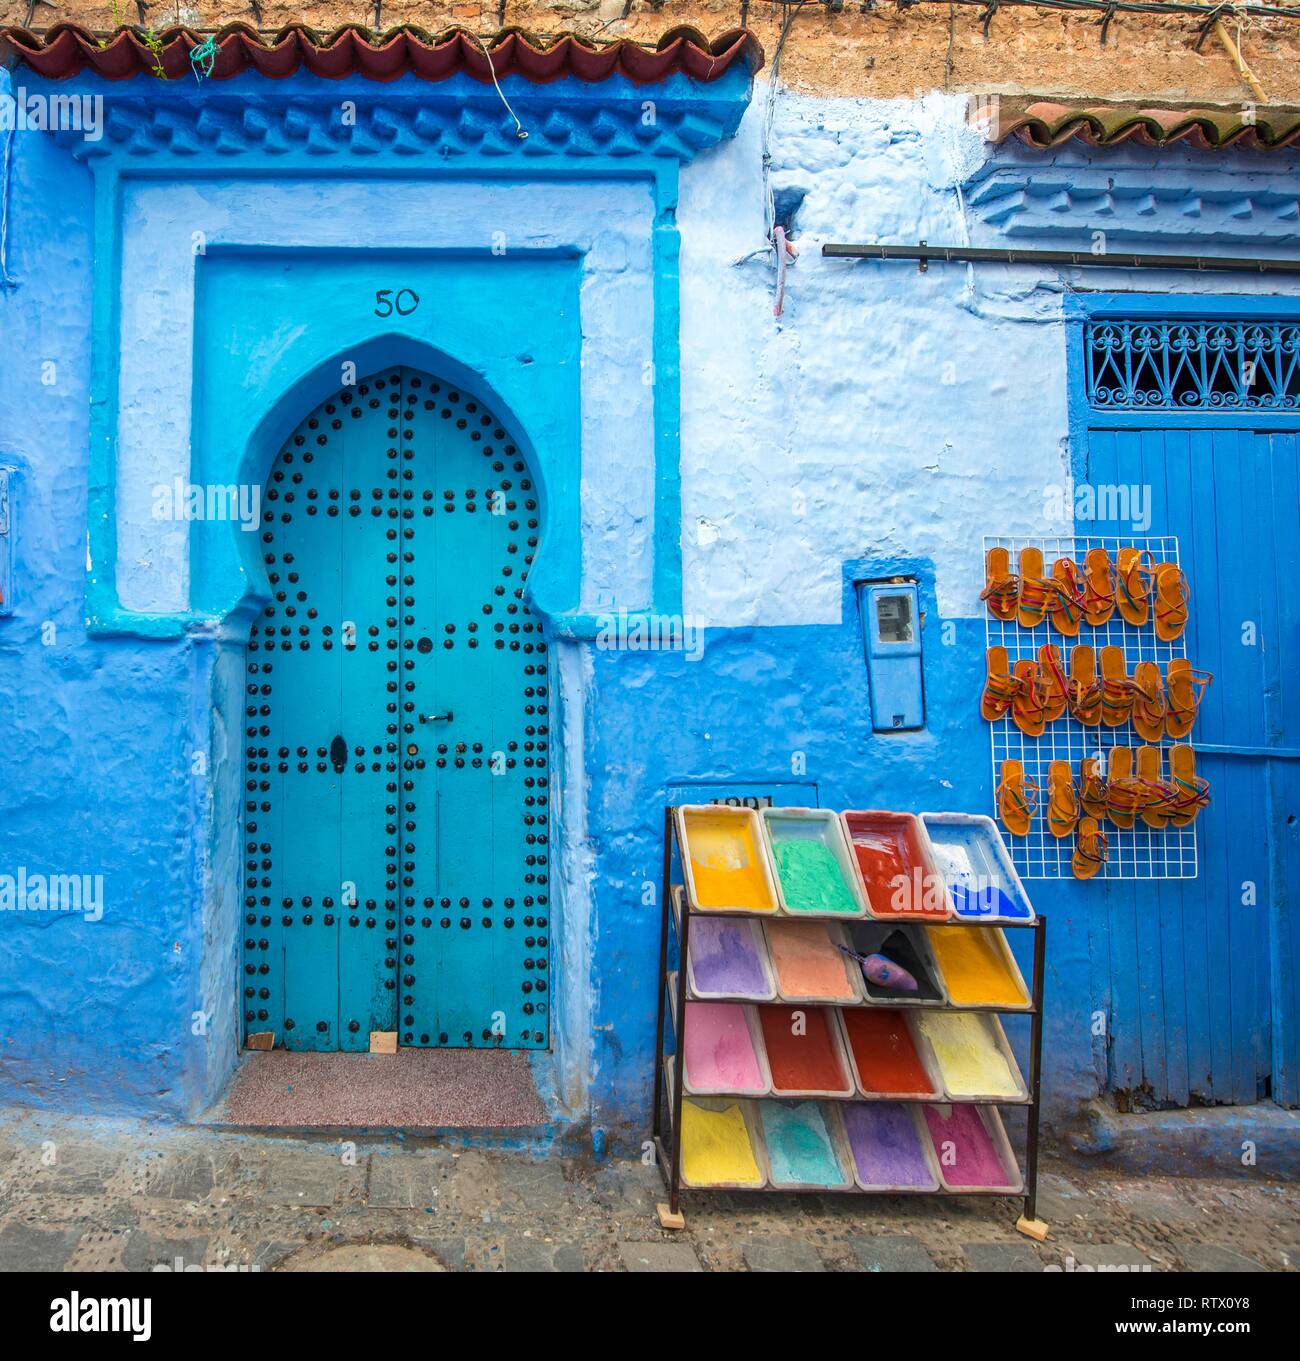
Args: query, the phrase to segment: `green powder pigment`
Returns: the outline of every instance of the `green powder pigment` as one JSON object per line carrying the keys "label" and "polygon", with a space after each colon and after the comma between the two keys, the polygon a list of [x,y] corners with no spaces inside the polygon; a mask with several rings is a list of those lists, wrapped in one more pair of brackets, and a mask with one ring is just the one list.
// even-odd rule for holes
{"label": "green powder pigment", "polygon": [[858,907],[843,878],[837,860],[829,848],[820,841],[803,838],[785,838],[772,841],[784,898],[790,911],[794,912],[854,914]]}

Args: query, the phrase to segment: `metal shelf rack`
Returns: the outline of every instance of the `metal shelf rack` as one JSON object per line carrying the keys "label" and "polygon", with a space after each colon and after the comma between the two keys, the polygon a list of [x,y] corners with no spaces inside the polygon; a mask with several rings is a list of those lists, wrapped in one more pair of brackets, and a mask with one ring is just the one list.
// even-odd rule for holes
{"label": "metal shelf rack", "polygon": [[[665,807],[659,971],[652,1128],[656,1159],[669,1197],[659,1216],[665,1227],[682,1227],[680,1199],[683,1188],[707,1193],[707,1188],[684,1188],[681,1179],[681,1117],[685,1083],[684,1062],[674,1062],[666,1049],[668,1026],[674,1022],[675,1055],[684,1055],[688,1001],[728,999],[696,999],[689,990],[687,966],[691,918],[703,916],[769,920],[791,920],[773,913],[732,910],[710,912],[696,907],[684,876],[674,879],[674,865],[680,866],[683,849],[679,843],[674,806]],[[1042,1026],[1047,920],[1040,914],[1029,922],[1001,922],[1000,927],[1033,931],[1034,945],[1029,1006],[957,1006],[947,1003],[931,1009],[947,1011],[981,1011],[1030,1017],[1030,1059],[1026,1098],[934,1102],[934,1098],[887,1097],[901,1104],[960,1104],[1024,1108],[1027,1119],[1023,1192],[1007,1193],[996,1188],[954,1191],[946,1189],[908,1193],[948,1196],[1014,1196],[1023,1200],[1023,1215],[1016,1227],[1036,1238],[1047,1233],[1036,1214],[1041,1093]],[[976,919],[956,918],[944,923],[926,923],[942,930],[962,930],[985,924]],[[844,915],[800,913],[798,920],[844,922]],[[834,1194],[859,1195],[902,1194],[850,1187]],[[676,935],[679,967],[670,970],[670,944]],[[681,892],[680,921],[673,910],[674,889]],[[828,1098],[847,1103],[869,1100],[858,1095]],[[843,1004],[852,1007],[885,1007],[885,1003],[861,1002]],[[762,1005],[753,998],[735,997],[734,1002]],[[766,1187],[746,1194],[769,1194],[776,1188]],[[784,1099],[758,1096],[744,1099],[758,1101]],[[726,1188],[729,1195],[742,1194],[735,1188]]]}

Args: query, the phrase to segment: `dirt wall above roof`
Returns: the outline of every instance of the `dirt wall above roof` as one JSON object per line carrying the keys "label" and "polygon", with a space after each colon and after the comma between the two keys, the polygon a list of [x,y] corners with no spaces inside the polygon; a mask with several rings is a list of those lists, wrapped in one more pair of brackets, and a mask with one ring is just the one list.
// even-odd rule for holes
{"label": "dirt wall above roof", "polygon": [[[1114,13],[1102,45],[1102,15],[1004,6],[993,15],[984,38],[982,8],[928,1],[905,8],[883,3],[871,12],[851,3],[835,15],[819,3],[795,16],[781,58],[781,79],[790,88],[816,94],[904,98],[935,89],[1122,101],[1237,106],[1257,100],[1214,34],[1195,50],[1201,20],[1195,15]],[[143,23],[159,30],[178,22],[206,30],[237,20],[271,31],[301,21],[324,35],[348,22],[385,29],[406,23],[433,33],[456,24],[487,35],[506,24],[547,36],[567,31],[604,39],[624,37],[652,43],[668,30],[686,23],[713,37],[744,22],[763,44],[770,72],[785,11],[771,0],[755,0],[747,6],[703,0],[669,0],[655,7],[635,0],[624,19],[625,0],[595,0],[590,5],[524,0],[485,4],[385,0],[376,21],[374,5],[326,3],[286,5],[264,0],[257,9],[235,0],[197,6],[155,2],[145,6]],[[1300,103],[1300,20],[1228,18],[1227,27],[1271,103]],[[0,0],[0,23],[41,31],[67,20],[100,32],[140,19],[135,0],[116,5],[78,0],[35,4],[29,17],[28,0]]]}

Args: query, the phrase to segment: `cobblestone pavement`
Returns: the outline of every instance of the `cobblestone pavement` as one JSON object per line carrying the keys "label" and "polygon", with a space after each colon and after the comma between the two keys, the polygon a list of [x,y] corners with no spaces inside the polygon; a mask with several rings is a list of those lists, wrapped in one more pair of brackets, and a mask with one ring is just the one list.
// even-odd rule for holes
{"label": "cobblestone pavement", "polygon": [[686,1198],[687,1231],[672,1234],[658,1228],[653,1207],[664,1195],[657,1171],[636,1162],[548,1158],[388,1137],[345,1142],[0,1112],[0,1270],[143,1270],[178,1265],[270,1270],[689,1271],[708,1270],[800,1271],[1289,1270],[1300,1268],[1300,1188],[1259,1178],[1224,1181],[1123,1176],[1047,1161],[1038,1208],[1052,1228],[1047,1243],[1033,1243],[1014,1232],[1019,1203],[1005,1200],[713,1194]]}

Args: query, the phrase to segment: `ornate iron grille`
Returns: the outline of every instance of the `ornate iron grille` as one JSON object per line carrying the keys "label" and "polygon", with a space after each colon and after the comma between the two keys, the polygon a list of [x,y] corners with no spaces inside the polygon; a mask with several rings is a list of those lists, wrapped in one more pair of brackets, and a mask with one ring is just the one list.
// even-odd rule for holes
{"label": "ornate iron grille", "polygon": [[1089,323],[1086,336],[1088,399],[1092,406],[1107,410],[1260,411],[1300,411],[1300,321],[1271,322],[1220,320],[1144,321],[1112,320]]}

